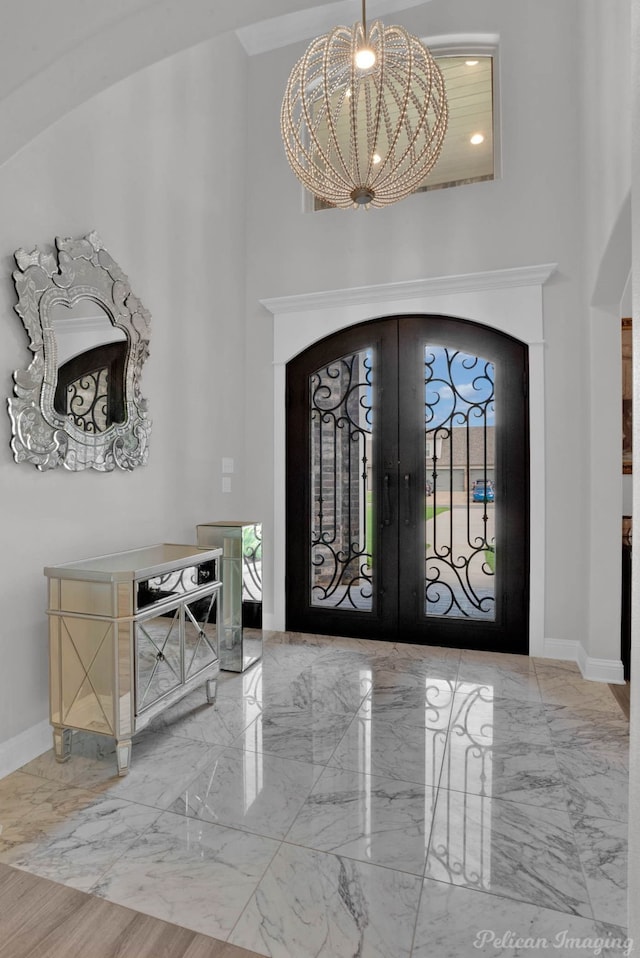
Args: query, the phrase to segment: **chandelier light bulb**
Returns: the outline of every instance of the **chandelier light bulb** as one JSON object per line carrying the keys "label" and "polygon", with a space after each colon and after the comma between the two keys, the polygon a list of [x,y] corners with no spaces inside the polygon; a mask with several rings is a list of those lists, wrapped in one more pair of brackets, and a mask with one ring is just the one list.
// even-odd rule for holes
{"label": "chandelier light bulb", "polygon": [[355,63],[359,70],[367,70],[374,66],[376,62],[376,55],[372,49],[368,47],[363,47],[358,49],[355,55]]}

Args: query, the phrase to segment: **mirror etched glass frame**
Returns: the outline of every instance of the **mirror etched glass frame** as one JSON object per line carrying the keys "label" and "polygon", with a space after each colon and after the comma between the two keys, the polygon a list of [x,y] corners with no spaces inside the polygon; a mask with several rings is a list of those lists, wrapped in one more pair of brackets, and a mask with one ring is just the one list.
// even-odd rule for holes
{"label": "mirror etched glass frame", "polygon": [[[42,471],[62,466],[72,472],[90,468],[105,472],[119,468],[128,471],[147,462],[151,424],[140,388],[141,369],[149,353],[150,315],[131,290],[128,278],[107,251],[94,231],[81,239],[56,237],[57,254],[19,249],[14,253],[18,269],[12,273],[19,301],[15,307],[29,337],[33,359],[27,369],[14,371],[14,396],[7,400],[13,430],[11,444],[16,462],[28,461]],[[63,373],[63,366],[76,371]]]}

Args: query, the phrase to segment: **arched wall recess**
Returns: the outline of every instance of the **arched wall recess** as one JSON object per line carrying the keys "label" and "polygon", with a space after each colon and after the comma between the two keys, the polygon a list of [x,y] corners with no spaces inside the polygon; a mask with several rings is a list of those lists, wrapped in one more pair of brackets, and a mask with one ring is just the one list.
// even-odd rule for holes
{"label": "arched wall recess", "polygon": [[36,249],[30,252],[20,249],[14,253],[18,269],[12,274],[19,300],[15,308],[28,333],[33,359],[27,369],[14,371],[14,396],[7,401],[13,430],[11,444],[16,462],[30,462],[43,472],[61,466],[72,472],[90,468],[105,472],[119,468],[127,471],[146,463],[151,422],[147,417],[147,404],[140,391],[141,370],[149,352],[150,315],[133,293],[126,275],[108,253],[94,231],[82,239],[56,238],[57,255]]}

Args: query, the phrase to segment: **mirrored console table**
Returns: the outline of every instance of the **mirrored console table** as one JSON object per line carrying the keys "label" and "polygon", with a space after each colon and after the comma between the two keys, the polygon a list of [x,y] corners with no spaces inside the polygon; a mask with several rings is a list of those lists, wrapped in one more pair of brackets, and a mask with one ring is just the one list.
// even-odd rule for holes
{"label": "mirrored console table", "polygon": [[221,626],[219,639],[220,669],[242,673],[262,657],[262,524],[254,521],[229,520],[204,523],[197,526],[197,543],[202,548],[217,548],[222,550],[222,561]]}
{"label": "mirrored console table", "polygon": [[221,584],[217,568],[223,550],[215,548],[204,550],[192,545],[161,544],[47,568],[50,659],[50,713],[56,759],[62,762],[70,758],[72,729],[95,732],[115,739],[118,775],[126,774],[130,765],[132,737],[162,711],[200,684],[206,684],[207,700],[214,703],[219,668],[217,614],[217,601]]}

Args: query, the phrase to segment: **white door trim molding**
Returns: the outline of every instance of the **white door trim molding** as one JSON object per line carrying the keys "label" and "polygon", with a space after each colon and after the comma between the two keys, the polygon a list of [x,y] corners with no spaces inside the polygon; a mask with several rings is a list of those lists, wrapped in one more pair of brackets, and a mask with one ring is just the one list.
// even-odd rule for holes
{"label": "white door trim molding", "polygon": [[544,655],[545,455],[544,413],[544,332],[543,287],[555,271],[557,264],[544,264],[518,268],[422,279],[408,282],[309,293],[261,300],[261,304],[274,316],[274,520],[272,562],[274,582],[273,611],[264,624],[280,631],[285,627],[285,451],[286,417],[285,401],[286,363],[313,343],[337,331],[367,320],[410,313],[447,315],[470,320],[510,335],[529,345],[530,462],[530,655]]}

